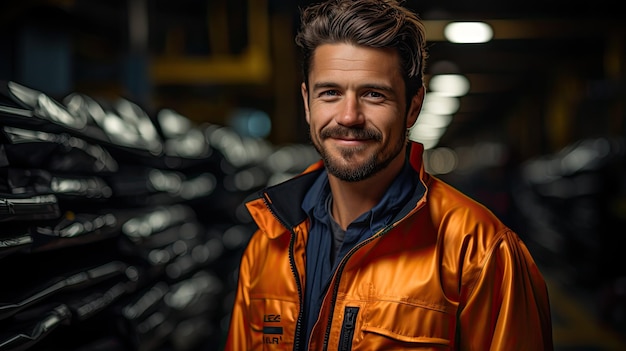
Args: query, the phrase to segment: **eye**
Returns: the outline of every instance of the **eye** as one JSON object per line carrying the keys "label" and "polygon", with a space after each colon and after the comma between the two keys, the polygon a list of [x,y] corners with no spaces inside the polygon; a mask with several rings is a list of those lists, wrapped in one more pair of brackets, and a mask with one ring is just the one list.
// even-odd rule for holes
{"label": "eye", "polygon": [[319,93],[318,98],[323,101],[334,101],[342,94],[337,90],[324,90]]}
{"label": "eye", "polygon": [[339,92],[335,90],[327,90],[322,92],[321,91],[320,96],[324,97],[325,96],[331,97],[338,96],[339,96]]}
{"label": "eye", "polygon": [[377,91],[369,91],[363,96],[370,99],[381,100],[385,99],[386,97],[385,95]]}

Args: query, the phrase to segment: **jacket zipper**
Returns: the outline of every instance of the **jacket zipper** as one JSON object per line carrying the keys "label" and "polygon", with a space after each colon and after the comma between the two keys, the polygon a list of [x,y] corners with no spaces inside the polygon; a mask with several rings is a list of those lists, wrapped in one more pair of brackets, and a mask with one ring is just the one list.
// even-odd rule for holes
{"label": "jacket zipper", "polygon": [[[336,302],[340,278],[344,268],[348,261],[350,257],[362,247],[368,243],[381,236],[390,230],[394,225],[389,225],[378,233],[369,238],[370,239],[365,240],[351,249],[342,260],[337,269],[335,274],[334,283],[332,291],[331,306],[334,306]],[[327,326],[324,336],[323,348],[321,349],[325,351],[328,349],[328,341],[332,324],[333,316],[333,309],[331,309],[327,322]]]}
{"label": "jacket zipper", "polygon": [[296,268],[295,259],[293,254],[295,242],[296,234],[294,230],[289,226],[278,216],[274,212],[270,205],[265,193],[264,193],[262,197],[265,205],[275,219],[276,218],[279,222],[279,223],[289,230],[291,234],[289,246],[289,257],[290,267],[293,275],[296,282],[299,300],[300,309],[298,315],[296,322],[296,326],[294,336],[294,343],[293,350],[297,351],[301,349],[300,340],[300,336],[302,327],[303,311],[302,304],[303,306],[303,300],[302,285],[297,272]]}
{"label": "jacket zipper", "polygon": [[[331,306],[334,306],[336,302],[338,291],[340,278],[344,268],[351,256],[361,248],[370,242],[380,237],[394,228],[397,223],[399,223],[416,210],[420,205],[420,201],[418,201],[415,207],[401,218],[386,227],[371,237],[352,248],[344,257],[338,266],[335,274],[334,283],[332,291]],[[331,309],[327,322],[327,326],[325,332],[323,346],[322,350],[326,351],[328,348],[328,341],[333,318],[333,309]]]}
{"label": "jacket zipper", "polygon": [[356,318],[360,307],[351,307],[349,306],[345,308],[344,315],[343,325],[342,325],[339,343],[338,351],[348,351],[352,349],[352,340],[355,330]]}
{"label": "jacket zipper", "polygon": [[[300,308],[296,322],[296,326],[294,334],[294,351],[300,351],[302,347],[300,340],[300,335],[302,331],[303,307],[303,299],[302,284],[296,269],[295,259],[293,255],[296,234],[294,230],[281,219],[273,210],[267,197],[267,193],[263,192],[260,197],[262,198],[265,205],[274,218],[286,228],[288,229],[291,234],[289,248],[289,257],[290,267],[296,282]],[[357,251],[368,243],[390,231],[396,224],[404,220],[410,214],[418,208],[423,201],[419,200],[413,209],[392,224],[384,228],[378,233],[354,247],[348,252],[339,265],[335,274],[336,279],[332,291],[331,306],[334,306],[336,302],[340,277],[345,266],[350,257]],[[326,351],[328,347],[328,342],[333,316],[333,311],[331,310],[327,323],[322,350]]]}

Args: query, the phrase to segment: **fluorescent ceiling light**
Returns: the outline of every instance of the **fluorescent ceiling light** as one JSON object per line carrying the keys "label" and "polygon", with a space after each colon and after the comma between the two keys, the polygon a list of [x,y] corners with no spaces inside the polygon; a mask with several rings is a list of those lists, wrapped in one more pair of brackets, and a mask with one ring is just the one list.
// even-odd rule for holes
{"label": "fluorescent ceiling light", "polygon": [[447,40],[453,43],[484,43],[490,41],[493,37],[493,30],[487,23],[481,22],[451,22],[446,25],[444,29],[444,35]]}
{"label": "fluorescent ceiling light", "polygon": [[416,122],[416,124],[421,125],[426,125],[430,127],[437,128],[442,128],[446,127],[450,124],[452,120],[452,116],[448,115],[438,115],[430,113],[420,113]]}
{"label": "fluorescent ceiling light", "polygon": [[465,76],[458,74],[440,74],[438,75],[434,75],[430,80],[428,86],[430,91],[436,92],[444,96],[453,97],[458,97],[466,95],[468,92],[470,87],[469,80]]}
{"label": "fluorescent ceiling light", "polygon": [[430,92],[425,94],[422,110],[423,113],[427,113],[439,115],[452,115],[458,111],[460,103],[458,99],[454,97],[444,96],[438,93],[434,92]]}
{"label": "fluorescent ceiling light", "polygon": [[413,140],[427,140],[440,139],[445,132],[447,128],[436,128],[423,125],[414,125],[409,131],[410,138]]}

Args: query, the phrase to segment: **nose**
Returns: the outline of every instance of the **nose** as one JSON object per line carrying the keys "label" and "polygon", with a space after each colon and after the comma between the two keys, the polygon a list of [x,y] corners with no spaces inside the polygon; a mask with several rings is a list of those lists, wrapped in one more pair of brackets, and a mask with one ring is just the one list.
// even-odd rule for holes
{"label": "nose", "polygon": [[354,94],[345,94],[341,104],[341,109],[337,115],[336,122],[341,125],[349,127],[359,125],[363,123],[364,119],[358,97]]}

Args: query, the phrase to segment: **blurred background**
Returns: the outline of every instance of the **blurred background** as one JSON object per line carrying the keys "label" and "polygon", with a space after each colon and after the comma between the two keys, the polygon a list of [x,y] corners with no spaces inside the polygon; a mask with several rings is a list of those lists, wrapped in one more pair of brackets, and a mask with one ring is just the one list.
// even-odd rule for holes
{"label": "blurred background", "polygon": [[[250,221],[240,204],[247,194],[301,171],[318,157],[309,145],[300,94],[299,57],[293,39],[304,0],[20,0],[0,4],[0,118],[1,134],[0,220],[7,229],[0,232],[0,264],[13,272],[4,277],[0,308],[0,350],[28,349],[101,350],[219,350],[226,326],[239,254],[251,232]],[[558,0],[497,1],[407,0],[404,5],[417,11],[425,22],[430,56],[426,70],[427,95],[422,113],[410,136],[426,145],[425,160],[428,170],[487,205],[524,239],[548,279],[553,311],[556,350],[626,350],[626,265],[624,259],[626,212],[626,19],[615,3],[604,0],[581,4]],[[469,38],[454,38],[455,25],[463,34]],[[468,25],[481,22],[475,33]],[[77,283],[76,275],[90,277]]]}

